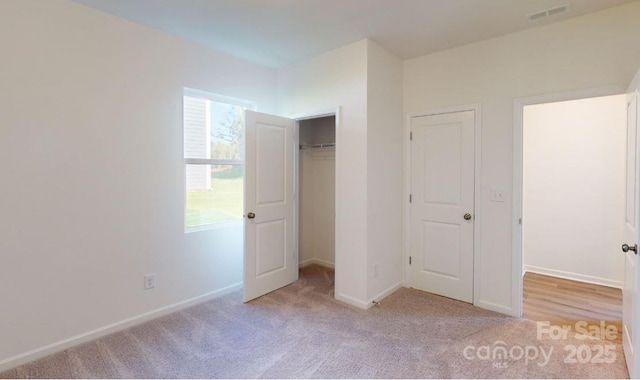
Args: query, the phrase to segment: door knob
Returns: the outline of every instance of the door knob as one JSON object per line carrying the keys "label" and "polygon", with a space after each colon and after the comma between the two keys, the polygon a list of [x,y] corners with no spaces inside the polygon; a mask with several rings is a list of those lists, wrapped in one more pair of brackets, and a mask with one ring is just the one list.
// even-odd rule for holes
{"label": "door knob", "polygon": [[467,214],[463,214],[465,215],[463,216],[465,220],[470,220],[472,219],[472,215],[469,213],[465,213]]}
{"label": "door knob", "polygon": [[637,245],[635,244],[631,245],[631,246],[627,244],[623,244],[622,247],[622,251],[626,253],[627,252],[631,250],[637,254]]}
{"label": "door knob", "polygon": [[252,212],[249,212],[247,215],[248,219],[254,219],[256,215]]}

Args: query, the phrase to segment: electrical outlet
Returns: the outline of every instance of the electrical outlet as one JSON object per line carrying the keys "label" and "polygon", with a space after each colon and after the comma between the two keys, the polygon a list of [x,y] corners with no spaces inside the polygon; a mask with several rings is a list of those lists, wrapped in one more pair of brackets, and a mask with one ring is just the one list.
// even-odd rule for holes
{"label": "electrical outlet", "polygon": [[155,287],[155,273],[153,274],[149,274],[144,276],[144,289],[146,290],[151,289]]}

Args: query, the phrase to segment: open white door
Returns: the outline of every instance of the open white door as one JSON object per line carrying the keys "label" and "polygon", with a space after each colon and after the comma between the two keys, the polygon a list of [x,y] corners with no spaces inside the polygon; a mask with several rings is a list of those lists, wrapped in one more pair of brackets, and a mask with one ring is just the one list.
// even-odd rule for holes
{"label": "open white door", "polygon": [[244,301],[246,302],[294,282],[298,277],[298,266],[294,242],[295,202],[294,172],[295,146],[295,120],[245,110],[245,148],[245,219],[244,274]]}
{"label": "open white door", "polygon": [[639,303],[638,280],[640,267],[638,263],[638,248],[640,215],[639,211],[640,191],[639,180],[640,160],[638,138],[638,87],[640,79],[640,70],[628,90],[627,107],[627,139],[626,162],[626,211],[624,237],[625,243],[622,247],[625,257],[625,266],[623,292],[623,345],[625,357],[631,379],[640,376],[640,355],[638,351],[638,331],[640,327],[638,321],[640,317],[638,310]]}

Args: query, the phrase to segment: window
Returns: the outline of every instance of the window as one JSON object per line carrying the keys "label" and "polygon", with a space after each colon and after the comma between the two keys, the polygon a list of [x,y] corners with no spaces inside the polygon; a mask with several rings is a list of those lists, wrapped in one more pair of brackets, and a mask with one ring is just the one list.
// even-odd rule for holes
{"label": "window", "polygon": [[221,223],[242,219],[244,196],[243,192],[244,170],[244,110],[253,108],[251,103],[228,98],[195,90],[185,89],[183,96],[183,129],[186,197],[185,218],[185,227],[187,231],[211,228]]}

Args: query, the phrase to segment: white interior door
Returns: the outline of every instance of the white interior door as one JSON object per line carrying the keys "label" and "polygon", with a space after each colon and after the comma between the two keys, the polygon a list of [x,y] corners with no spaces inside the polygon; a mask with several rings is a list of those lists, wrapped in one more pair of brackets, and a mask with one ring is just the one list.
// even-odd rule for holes
{"label": "white interior door", "polygon": [[411,127],[412,136],[411,147],[411,278],[412,287],[467,302],[473,302],[473,239],[474,207],[475,111],[458,112],[412,118]]}
{"label": "white interior door", "polygon": [[245,216],[244,301],[247,302],[291,283],[298,279],[298,267],[294,233],[295,211],[294,165],[295,155],[295,120],[245,110],[245,165]]}
{"label": "white interior door", "polygon": [[640,267],[638,263],[638,235],[639,231],[638,224],[640,220],[639,209],[639,199],[640,192],[638,171],[640,170],[638,150],[638,125],[639,121],[638,114],[638,79],[640,75],[640,70],[628,91],[627,113],[626,187],[626,210],[623,251],[625,256],[625,269],[623,291],[623,345],[625,357],[631,378],[637,378],[640,374],[639,354],[636,350],[638,349],[638,334],[640,313],[638,308],[639,304],[638,281]]}

